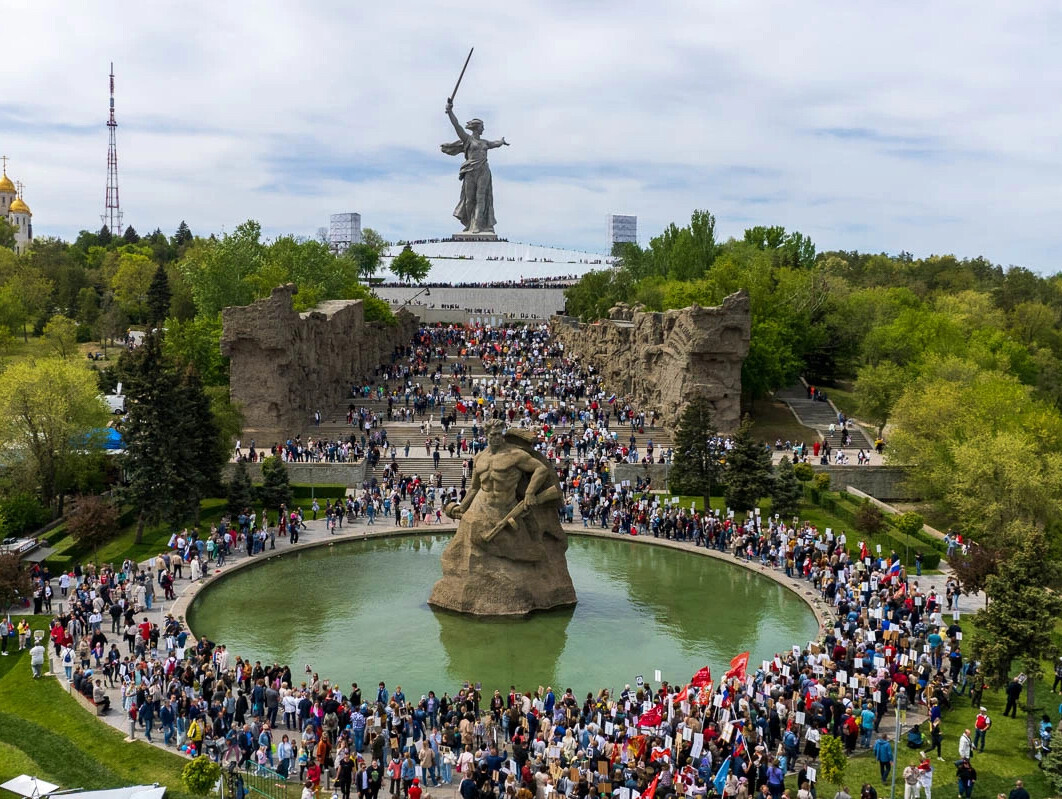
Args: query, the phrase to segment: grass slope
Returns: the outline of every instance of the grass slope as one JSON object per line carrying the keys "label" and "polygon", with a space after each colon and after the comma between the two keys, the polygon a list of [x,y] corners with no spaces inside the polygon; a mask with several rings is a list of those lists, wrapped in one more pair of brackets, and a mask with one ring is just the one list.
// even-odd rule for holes
{"label": "grass slope", "polygon": [[[29,773],[68,788],[100,789],[156,782],[167,786],[172,799],[188,799],[179,778],[186,759],[141,742],[126,743],[123,734],[89,714],[52,678],[32,680],[28,651],[0,659],[0,781],[22,773]],[[46,628],[47,618],[34,617],[33,628]]]}

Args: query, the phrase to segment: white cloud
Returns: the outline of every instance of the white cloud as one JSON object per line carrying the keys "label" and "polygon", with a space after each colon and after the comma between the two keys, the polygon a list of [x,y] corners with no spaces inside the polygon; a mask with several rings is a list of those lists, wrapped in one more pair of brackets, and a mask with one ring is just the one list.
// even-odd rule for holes
{"label": "white cloud", "polygon": [[455,105],[460,118],[482,117],[489,137],[505,135],[514,146],[492,153],[499,233],[512,239],[598,249],[604,246],[604,218],[610,211],[636,212],[643,238],[700,207],[714,211],[722,234],[737,235],[749,224],[781,224],[811,234],[821,248],[977,254],[1050,272],[1060,269],[1062,74],[1055,63],[1062,29],[1062,10],[1053,2],[844,4],[832,2],[538,2],[462,8],[440,3],[117,2],[76,4],[8,0],[4,17],[6,68],[0,76],[0,150],[11,157],[10,174],[25,181],[37,233],[67,235],[98,225],[105,173],[106,65],[116,62],[121,190],[126,219],[142,232],[159,226],[170,233],[182,218],[201,234],[257,217],[267,231],[312,235],[333,211],[357,210],[366,224],[392,236],[439,236],[454,231],[457,162],[437,149],[453,137],[442,109],[469,46],[477,47]]}

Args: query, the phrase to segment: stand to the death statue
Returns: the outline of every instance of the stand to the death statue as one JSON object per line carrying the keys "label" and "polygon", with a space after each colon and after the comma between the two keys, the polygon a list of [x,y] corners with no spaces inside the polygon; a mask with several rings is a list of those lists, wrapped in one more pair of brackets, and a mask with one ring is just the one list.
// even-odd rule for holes
{"label": "stand to the death statue", "polygon": [[539,610],[575,605],[576,595],[566,564],[567,536],[560,523],[558,511],[563,495],[555,473],[547,460],[532,449],[524,431],[504,431],[504,424],[495,421],[486,423],[489,447],[474,458],[471,488],[460,505],[448,505],[446,513],[459,521],[457,532],[442,555],[443,577],[433,587],[429,603],[433,607],[479,616],[520,616]]}

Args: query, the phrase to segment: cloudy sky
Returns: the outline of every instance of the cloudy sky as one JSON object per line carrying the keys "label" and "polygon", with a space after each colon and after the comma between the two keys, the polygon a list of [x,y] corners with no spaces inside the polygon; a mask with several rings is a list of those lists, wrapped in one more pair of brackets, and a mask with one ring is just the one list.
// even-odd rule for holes
{"label": "cloudy sky", "polygon": [[470,45],[476,49],[455,104],[459,118],[484,118],[489,138],[505,136],[513,145],[491,153],[499,234],[516,241],[602,250],[608,212],[636,213],[643,242],[670,221],[685,221],[695,207],[712,210],[725,237],[754,224],[778,224],[810,234],[820,248],[979,255],[1048,272],[1062,271],[1062,5],[1056,2],[777,2],[734,0],[486,3],[468,6],[420,2],[65,2],[6,0],[2,21],[5,67],[0,74],[0,151],[10,157],[8,174],[25,182],[37,234],[68,236],[98,226],[104,200],[108,63],[115,61],[121,198],[126,220],[143,233],[159,226],[168,233],[184,218],[199,235],[228,229],[253,216],[267,232],[312,235],[334,212],[355,211],[390,239],[434,237],[453,233],[459,160],[441,154],[439,144],[454,139],[443,108]]}

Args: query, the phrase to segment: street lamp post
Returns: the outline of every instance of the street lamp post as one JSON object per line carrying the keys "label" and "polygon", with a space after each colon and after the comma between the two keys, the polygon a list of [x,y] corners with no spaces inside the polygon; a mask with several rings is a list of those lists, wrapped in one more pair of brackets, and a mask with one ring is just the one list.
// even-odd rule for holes
{"label": "street lamp post", "polygon": [[899,700],[897,703],[895,717],[896,722],[895,729],[895,737],[892,748],[892,759],[890,799],[895,799],[896,791],[896,772],[898,768],[898,747],[901,733]]}

